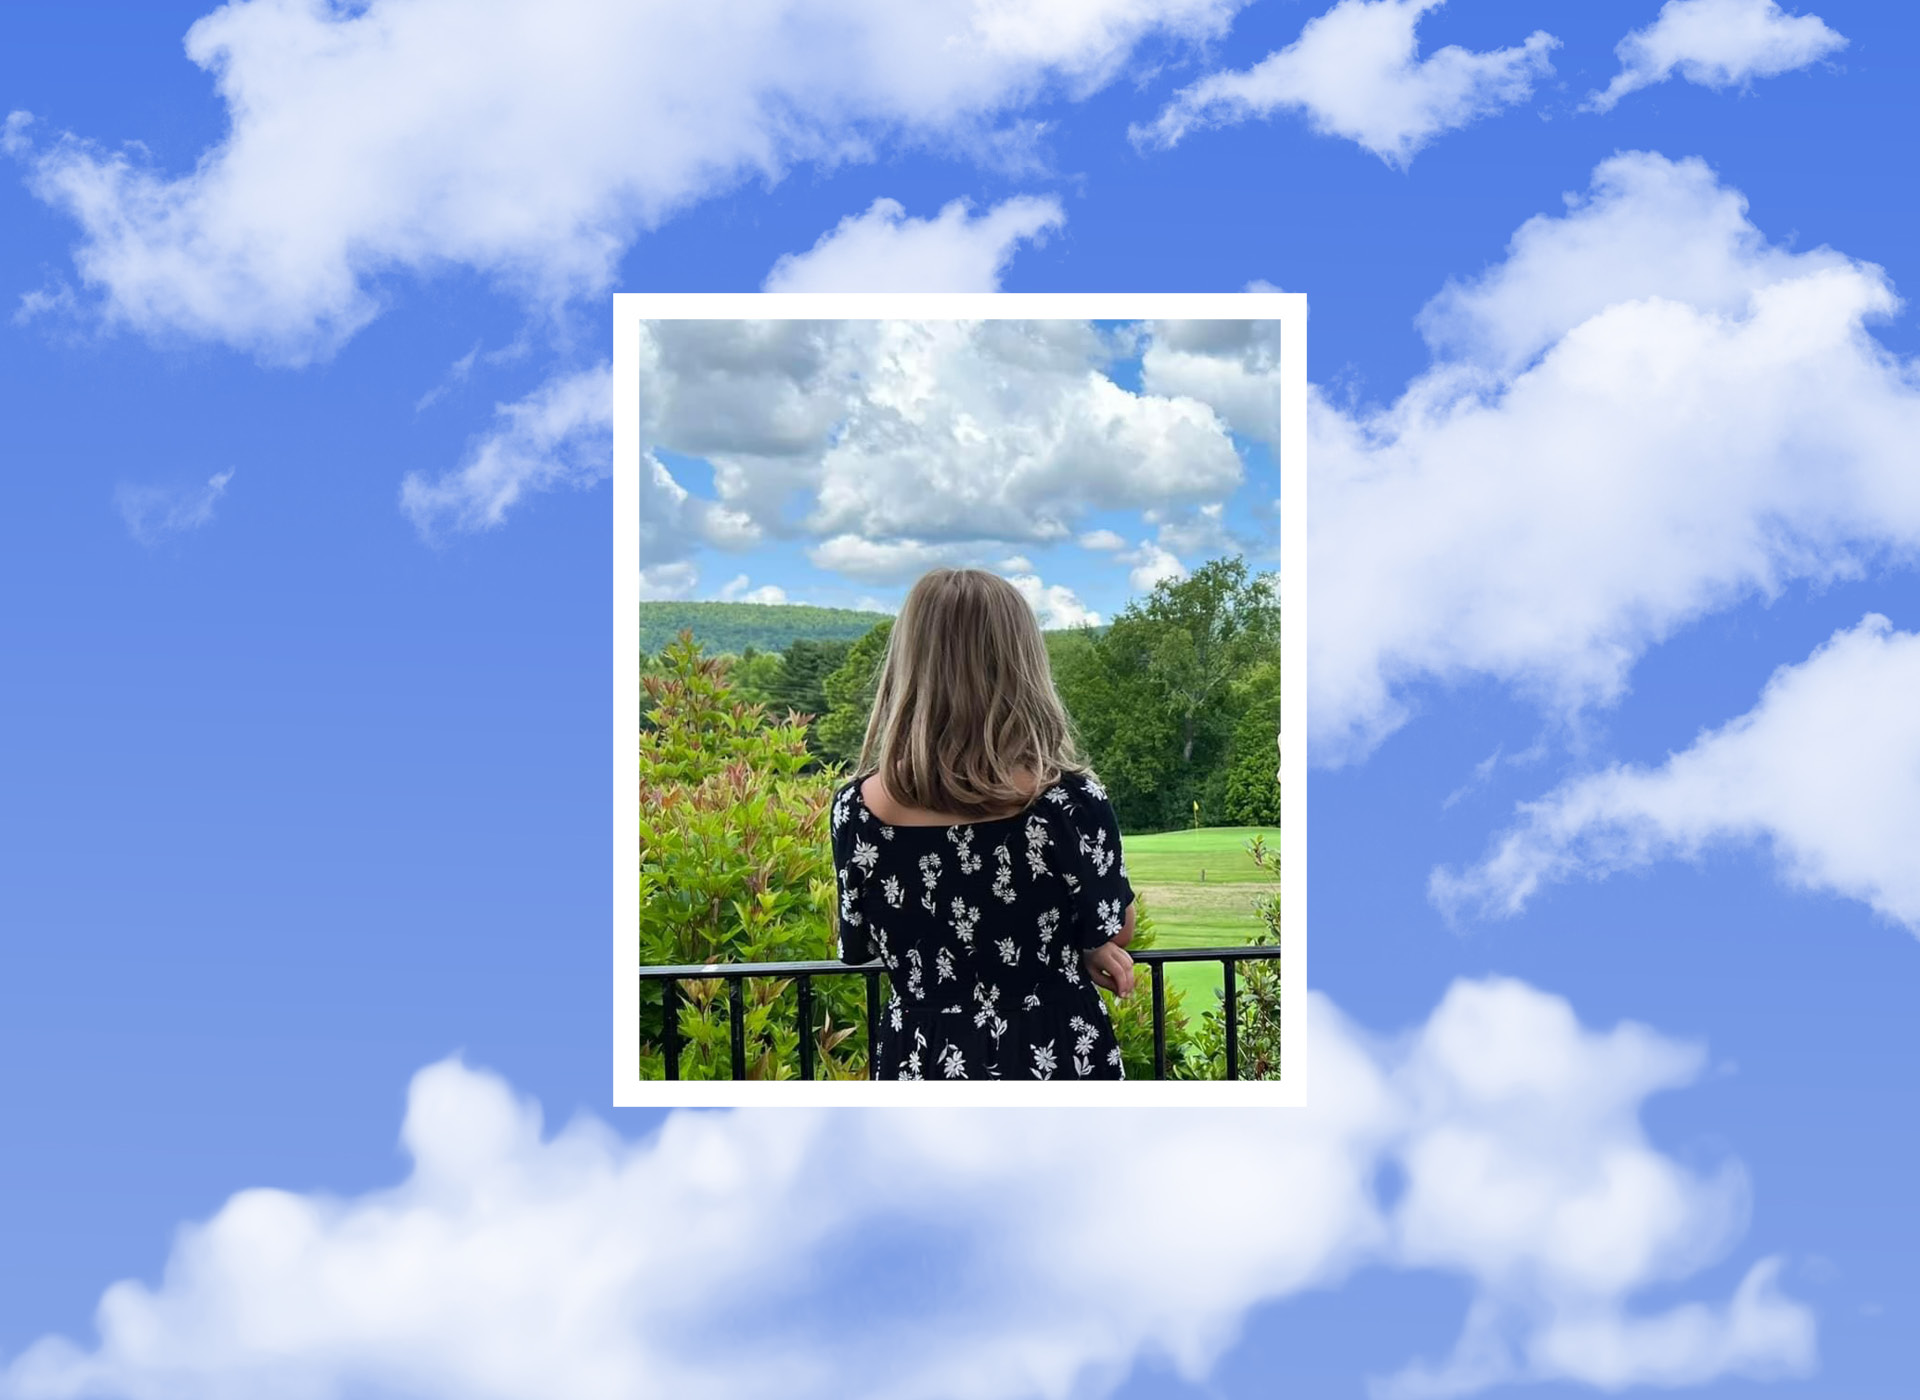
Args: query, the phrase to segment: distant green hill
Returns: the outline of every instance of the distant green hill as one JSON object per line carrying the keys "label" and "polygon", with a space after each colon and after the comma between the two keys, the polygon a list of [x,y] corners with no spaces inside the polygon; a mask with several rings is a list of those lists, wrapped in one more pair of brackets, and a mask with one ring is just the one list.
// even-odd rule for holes
{"label": "distant green hill", "polygon": [[683,629],[691,629],[707,654],[740,653],[749,645],[762,652],[784,650],[794,640],[854,640],[891,615],[885,613],[799,605],[774,605],[734,602],[694,602],[662,601],[640,603],[640,651],[648,653],[658,652]]}
{"label": "distant green hill", "polygon": [[[855,640],[892,614],[800,605],[773,605],[731,602],[641,601],[639,643],[642,653],[655,653],[689,627],[707,654],[741,654],[748,645],[762,652],[783,652],[794,640]],[[1077,644],[1060,640],[1080,635],[1082,629],[1049,630],[1050,648]],[[1091,630],[1097,634],[1106,631],[1105,625]]]}

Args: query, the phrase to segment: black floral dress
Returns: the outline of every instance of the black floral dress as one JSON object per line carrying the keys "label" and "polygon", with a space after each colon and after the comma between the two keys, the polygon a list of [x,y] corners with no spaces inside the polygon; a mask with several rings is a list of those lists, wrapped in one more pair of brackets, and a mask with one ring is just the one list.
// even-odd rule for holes
{"label": "black floral dress", "polygon": [[1104,1002],[1082,963],[1082,953],[1119,935],[1133,894],[1121,854],[1117,821],[1104,789],[1092,774],[1067,774],[1020,814],[948,826],[887,825],[867,808],[857,778],[836,791],[831,809],[832,847],[840,897],[840,956],[849,963],[880,959],[888,972],[893,994],[883,1012],[874,1063],[877,1078],[1121,1078],[1121,1057]]}

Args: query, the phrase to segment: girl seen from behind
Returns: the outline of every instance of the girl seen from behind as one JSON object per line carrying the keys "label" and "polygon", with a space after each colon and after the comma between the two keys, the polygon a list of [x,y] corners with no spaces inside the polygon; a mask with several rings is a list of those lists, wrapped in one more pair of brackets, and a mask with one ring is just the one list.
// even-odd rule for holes
{"label": "girl seen from behind", "polygon": [[1053,686],[1044,640],[1032,610],[1009,582],[987,571],[940,569],[916,582],[893,625],[856,774],[834,794],[830,832],[839,893],[839,955],[847,962],[882,961],[893,989],[873,1051],[876,1078],[1120,1078],[1121,1055],[1097,988],[1131,993],[1134,907],[1113,807],[1075,747],[1069,720]]}

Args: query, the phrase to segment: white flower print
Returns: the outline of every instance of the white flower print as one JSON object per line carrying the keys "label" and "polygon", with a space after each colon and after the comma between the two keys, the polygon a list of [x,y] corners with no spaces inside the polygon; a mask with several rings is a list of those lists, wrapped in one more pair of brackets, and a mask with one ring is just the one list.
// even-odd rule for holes
{"label": "white flower print", "polygon": [[1081,784],[1086,793],[1095,799],[1105,801],[1108,797],[1108,792],[1095,776],[1090,773],[1081,774]]}
{"label": "white flower print", "polygon": [[1042,1001],[1037,992],[1029,992],[1023,1000],[1022,1004],[1023,1008],[1028,1010],[1037,1009],[1042,1005]]}
{"label": "white flower print", "polygon": [[833,806],[831,823],[833,832],[837,834],[847,818],[855,787],[849,785],[836,795]]}
{"label": "white flower print", "polygon": [[936,885],[941,867],[940,856],[929,852],[920,859],[919,866],[926,889],[921,901],[923,907],[930,913],[935,912],[937,907],[933,897],[933,891]]}
{"label": "white flower print", "polygon": [[864,922],[857,906],[858,892],[847,879],[847,872],[843,869],[840,907],[842,922],[847,925],[857,927]]}
{"label": "white flower print", "polygon": [[1016,902],[1016,895],[1012,885],[1012,861],[1010,849],[1005,842],[995,848],[995,858],[997,869],[992,888],[993,894],[1004,902],[1010,904]]}
{"label": "white flower print", "polygon": [[1121,1051],[1117,1044],[1116,1044],[1109,1049],[1107,1057],[1108,1064],[1115,1066],[1121,1065]]}
{"label": "white flower print", "polygon": [[1117,898],[1113,900],[1104,900],[1097,903],[1098,924],[1101,931],[1111,937],[1119,935],[1122,930],[1122,908],[1120,902]]}
{"label": "white flower print", "polygon": [[872,873],[879,856],[879,847],[856,836],[852,858],[852,862],[868,874]]}
{"label": "white flower print", "polygon": [[[1097,828],[1090,844],[1083,834],[1080,842],[1082,851],[1087,855],[1097,874],[1104,876],[1108,873],[1115,859],[1115,853],[1105,847],[1106,833],[1104,828]],[[856,861],[858,858],[858,851],[856,847]]]}
{"label": "white flower print", "polygon": [[923,964],[920,951],[916,948],[910,948],[907,952],[908,974],[906,988],[908,996],[917,1001],[924,999],[923,982]]}
{"label": "white flower print", "polygon": [[1090,1058],[1077,1054],[1075,1054],[1072,1061],[1076,1076],[1081,1077],[1091,1077],[1092,1071],[1092,1064]]}
{"label": "white flower print", "polygon": [[1018,961],[1019,949],[1016,942],[1012,937],[999,939],[997,946],[999,952],[1004,962],[1009,966],[1016,965]]}
{"label": "white flower print", "polygon": [[1056,1057],[1053,1042],[1050,1041],[1046,1046],[1033,1046],[1034,1076],[1041,1079],[1050,1079],[1056,1067]]}
{"label": "white flower print", "polygon": [[1130,879],[1129,874],[1123,857],[1119,862],[1118,871],[1119,876],[1123,879]]}
{"label": "white flower print", "polygon": [[1059,926],[1061,915],[1057,907],[1043,912],[1037,922],[1039,936],[1038,961],[1044,965],[1049,961],[1050,944]]}
{"label": "white flower print", "polygon": [[903,1009],[899,998],[897,994],[890,998],[889,1007],[889,1016],[891,1028],[897,1032],[903,1029]]}
{"label": "white flower print", "polygon": [[1061,878],[1070,892],[1077,893],[1080,887],[1080,882],[1077,876],[1071,872],[1062,872]]}
{"label": "white flower print", "polygon": [[1057,785],[1048,789],[1044,795],[1049,800],[1060,806],[1067,806],[1071,800],[1070,796],[1064,787]]}
{"label": "white flower print", "polygon": [[974,930],[979,920],[980,914],[979,909],[968,905],[961,899],[956,897],[952,902],[952,920],[956,935],[964,946],[971,949]]}
{"label": "white flower print", "polygon": [[936,981],[956,980],[955,966],[952,951],[948,948],[943,946],[937,950],[935,963]]}
{"label": "white flower print", "polygon": [[977,873],[982,867],[982,860],[971,851],[975,834],[971,826],[962,825],[948,828],[947,832],[948,838],[957,847],[957,859],[960,871],[964,874]]}
{"label": "white flower print", "polygon": [[884,839],[891,841],[895,838],[895,828],[890,825],[883,824],[880,828],[881,834]]}
{"label": "white flower print", "polygon": [[1036,876],[1044,876],[1050,873],[1044,857],[1044,849],[1051,841],[1044,820],[1036,815],[1029,818],[1025,828],[1028,861],[1031,873]]}
{"label": "white flower print", "polygon": [[960,1050],[949,1041],[943,1047],[939,1057],[939,1061],[948,1079],[965,1077],[964,1056]]}
{"label": "white flower print", "polygon": [[897,909],[903,906],[904,891],[897,877],[893,875],[888,875],[882,880],[881,889],[888,906]]}

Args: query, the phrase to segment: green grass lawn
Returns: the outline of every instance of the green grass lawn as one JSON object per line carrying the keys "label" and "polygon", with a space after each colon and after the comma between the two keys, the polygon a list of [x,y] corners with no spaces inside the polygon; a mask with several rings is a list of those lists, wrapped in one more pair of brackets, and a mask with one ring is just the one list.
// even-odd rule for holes
{"label": "green grass lawn", "polygon": [[[1253,899],[1276,888],[1274,882],[1246,853],[1247,842],[1256,834],[1263,836],[1270,852],[1279,853],[1280,831],[1271,828],[1233,827],[1197,829],[1123,837],[1123,849],[1132,885],[1143,900],[1159,947],[1238,946],[1264,927],[1253,908]],[[1167,967],[1168,986],[1184,991],[1188,1013],[1195,1016],[1214,1004],[1212,994],[1221,984],[1221,970],[1217,964],[1195,963]]]}

